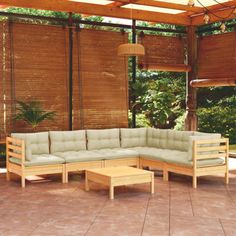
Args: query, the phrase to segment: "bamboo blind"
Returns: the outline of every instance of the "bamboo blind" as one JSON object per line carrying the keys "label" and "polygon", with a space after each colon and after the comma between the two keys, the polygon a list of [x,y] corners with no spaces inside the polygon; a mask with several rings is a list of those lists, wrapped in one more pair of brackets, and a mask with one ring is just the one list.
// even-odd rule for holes
{"label": "bamboo blind", "polygon": [[77,69],[74,68],[74,99],[76,100],[74,104],[75,112],[75,117],[74,128],[103,128],[124,127],[128,127],[128,97],[127,60],[126,58],[117,56],[117,49],[120,44],[127,42],[128,38],[127,34],[122,34],[118,32],[113,32],[109,31],[84,29],[78,32],[75,32],[75,65]]}
{"label": "bamboo blind", "polygon": [[11,75],[10,64],[10,46],[9,27],[9,23],[6,21],[2,21],[0,24],[0,44],[1,48],[0,53],[0,64],[1,62],[0,71],[1,74],[0,83],[0,133],[5,134],[9,133],[11,130],[11,109],[12,105],[11,96],[11,80],[10,73]]}
{"label": "bamboo blind", "polygon": [[206,36],[199,38],[198,53],[198,78],[200,79],[204,78],[205,79],[214,79],[231,78],[236,79],[236,31],[232,32],[223,34]]}
{"label": "bamboo blind", "polygon": [[[12,85],[12,101],[20,100],[24,101],[35,100],[40,101],[44,109],[48,111],[56,111],[56,116],[53,121],[43,121],[38,130],[64,130],[68,129],[68,75],[67,30],[61,27],[13,23],[11,26],[11,41]],[[26,132],[28,127],[22,122],[16,122],[13,129],[18,132]],[[12,109],[13,115],[15,112],[15,106],[13,103]]]}
{"label": "bamboo blind", "polygon": [[0,82],[0,134],[3,133],[4,133],[4,94],[3,77],[3,53],[4,55],[3,48],[3,22],[1,22],[0,25],[0,66],[0,75],[1,73]]}
{"label": "bamboo blind", "polygon": [[184,68],[185,58],[185,42],[184,38],[178,37],[174,37],[155,35],[140,35],[138,41],[144,45],[145,51],[145,56],[139,57],[138,64],[139,68],[147,70],[158,70],[158,68],[169,68],[170,71],[174,71],[177,65],[177,68],[183,66]]}

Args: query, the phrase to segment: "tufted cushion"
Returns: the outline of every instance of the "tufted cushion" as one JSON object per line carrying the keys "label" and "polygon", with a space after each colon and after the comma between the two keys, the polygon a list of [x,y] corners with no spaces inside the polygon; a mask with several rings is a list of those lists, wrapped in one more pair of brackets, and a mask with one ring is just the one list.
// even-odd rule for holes
{"label": "tufted cushion", "polygon": [[74,151],[66,152],[59,152],[54,154],[65,159],[66,163],[78,162],[87,161],[91,161],[106,160],[124,158],[134,158],[139,157],[139,154],[136,152],[128,149],[116,148],[110,149],[106,148],[106,149],[95,150],[77,151],[79,152]]}
{"label": "tufted cushion", "polygon": [[108,148],[106,149],[96,150],[96,153],[99,155],[103,156],[103,159],[109,160],[112,159],[131,158],[137,158],[139,157],[139,153],[133,150],[126,149],[122,148],[118,148],[108,149]]}
{"label": "tufted cushion", "polygon": [[[194,135],[192,136],[190,136],[188,147],[188,157],[190,161],[192,161],[193,149],[193,141],[198,140],[204,140],[219,139],[221,138],[221,134],[213,133],[206,133],[198,132],[194,132]],[[205,147],[209,146],[209,147],[211,146],[215,146],[219,144],[209,144],[211,145],[206,144],[202,144],[202,146],[207,146]],[[205,154],[209,154],[209,153],[211,154],[216,152],[214,151],[209,151],[211,152],[207,151],[209,152],[205,152]]]}
{"label": "tufted cushion", "polygon": [[165,148],[167,148],[167,141],[168,129],[162,129],[148,128],[147,131],[147,143],[148,147]]}
{"label": "tufted cushion", "polygon": [[119,148],[120,146],[120,140],[119,133],[119,129],[105,129],[103,130],[87,130],[88,149],[89,150],[101,149],[108,148]]}
{"label": "tufted cushion", "polygon": [[192,134],[193,136],[193,131],[184,131],[168,130],[168,132],[167,139],[168,137],[167,148],[169,149],[183,151],[188,151],[189,139]]}
{"label": "tufted cushion", "polygon": [[81,150],[83,151],[74,151],[58,152],[53,155],[55,155],[64,159],[66,163],[70,163],[88,161],[99,161],[104,159],[105,158],[101,155],[92,150],[91,151],[85,150]]}
{"label": "tufted cushion", "polygon": [[33,155],[48,154],[49,154],[49,145],[48,132],[41,132],[37,133],[12,133],[11,136],[15,138],[21,139],[25,141],[25,145],[26,151],[25,149],[26,156],[26,160],[30,161],[33,159]]}
{"label": "tufted cushion", "polygon": [[75,151],[86,150],[86,139],[85,130],[78,130],[74,131],[50,131],[49,134],[51,143],[50,148],[51,153],[62,152],[71,151]]}
{"label": "tufted cushion", "polygon": [[151,147],[155,147],[159,148],[175,150],[184,151],[188,151],[189,137],[194,134],[193,133],[192,131],[178,131],[174,130],[162,129],[148,128],[148,146]]}
{"label": "tufted cushion", "polygon": [[122,128],[121,131],[121,147],[126,148],[130,147],[145,146],[147,145],[147,129],[145,128]]}
{"label": "tufted cushion", "polygon": [[[42,154],[40,155],[33,155],[32,159],[31,161],[27,161],[23,164],[26,166],[37,166],[48,165],[61,164],[65,163],[65,161],[64,159],[53,155],[47,154]],[[21,160],[20,160],[17,158],[10,158],[10,162],[20,165],[21,165]]]}

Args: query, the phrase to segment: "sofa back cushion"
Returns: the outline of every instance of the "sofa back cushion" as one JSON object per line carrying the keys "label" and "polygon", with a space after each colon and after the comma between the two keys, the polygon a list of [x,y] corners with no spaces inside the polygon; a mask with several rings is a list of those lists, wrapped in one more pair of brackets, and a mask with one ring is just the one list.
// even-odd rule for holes
{"label": "sofa back cushion", "polygon": [[77,130],[73,131],[51,131],[49,132],[50,140],[50,149],[51,153],[62,152],[71,151],[75,151],[86,150],[86,135],[85,130]]}
{"label": "sofa back cushion", "polygon": [[154,147],[163,149],[167,149],[183,151],[188,151],[189,137],[195,132],[189,131],[179,131],[166,129],[162,129],[148,128],[148,139],[147,139],[149,148],[150,147]]}
{"label": "sofa back cushion", "polygon": [[148,128],[147,131],[147,145],[150,147],[154,147],[158,148],[165,149],[167,148],[168,134],[168,129],[164,129]]}
{"label": "sofa back cushion", "polygon": [[[204,140],[219,139],[221,138],[221,134],[215,133],[208,133],[198,132],[194,132],[193,136],[190,136],[188,147],[188,157],[189,161],[192,161],[193,157],[193,142],[199,140]],[[206,147],[217,146],[220,144],[203,144],[200,146]],[[212,154],[216,152],[214,151],[207,151],[203,153],[201,154]]]}
{"label": "sofa back cushion", "polygon": [[137,147],[146,146],[147,144],[147,128],[121,128],[121,147],[126,148],[133,147]]}
{"label": "sofa back cushion", "polygon": [[184,131],[168,130],[168,137],[167,148],[169,149],[183,151],[188,151],[189,143],[190,136],[194,134],[194,132],[192,131]]}
{"label": "sofa back cushion", "polygon": [[119,148],[120,146],[120,140],[119,129],[114,128],[116,129],[112,129],[94,130],[87,130],[87,140],[88,150],[92,150],[108,148]]}
{"label": "sofa back cushion", "polygon": [[31,161],[32,159],[32,155],[49,154],[49,143],[48,132],[40,132],[36,133],[13,133],[10,135],[14,138],[21,139],[25,141],[25,155],[26,160]]}

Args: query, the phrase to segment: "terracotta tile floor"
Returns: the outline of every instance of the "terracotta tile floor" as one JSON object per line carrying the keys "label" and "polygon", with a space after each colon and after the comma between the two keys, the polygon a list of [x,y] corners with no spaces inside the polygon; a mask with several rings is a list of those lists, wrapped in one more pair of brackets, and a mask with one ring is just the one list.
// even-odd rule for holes
{"label": "terracotta tile floor", "polygon": [[60,184],[60,176],[48,176],[49,182],[35,183],[27,183],[26,189],[21,189],[19,179],[10,182],[6,182],[4,173],[0,174],[0,235],[5,236],[32,235],[36,236],[59,235],[114,236],[118,235],[127,236],[138,236],[175,235],[179,236],[183,235],[192,236],[199,235],[208,236],[226,235],[231,236],[236,235],[236,170],[231,170],[230,175],[230,183],[227,187],[224,185],[222,177],[203,177],[199,179],[198,189],[196,190],[191,188],[191,178],[178,175],[172,174],[170,178],[170,182],[163,182],[160,172],[156,172],[155,181],[155,193],[152,197],[148,192],[149,188],[146,184],[124,187],[117,187],[115,190],[115,200],[112,201],[108,199],[108,192],[106,188],[95,184],[91,184],[91,192],[84,192],[84,175],[71,175],[69,184]]}

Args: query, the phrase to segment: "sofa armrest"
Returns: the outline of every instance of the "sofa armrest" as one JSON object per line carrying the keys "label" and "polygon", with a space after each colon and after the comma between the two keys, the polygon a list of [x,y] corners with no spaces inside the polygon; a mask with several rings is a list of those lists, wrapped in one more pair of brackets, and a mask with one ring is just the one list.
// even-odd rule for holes
{"label": "sofa armrest", "polygon": [[226,138],[221,138],[219,139],[212,139],[198,140],[194,140],[193,143],[193,152],[192,150],[193,164],[194,168],[197,168],[197,162],[198,160],[202,160],[218,158],[224,158],[225,160],[225,164],[228,166],[229,145],[229,140]]}
{"label": "sofa armrest", "polygon": [[9,137],[7,137],[6,140],[6,156],[7,166],[9,162],[10,157],[11,158],[16,158],[20,160],[21,161],[21,165],[24,166],[25,158],[25,141],[20,139]]}

